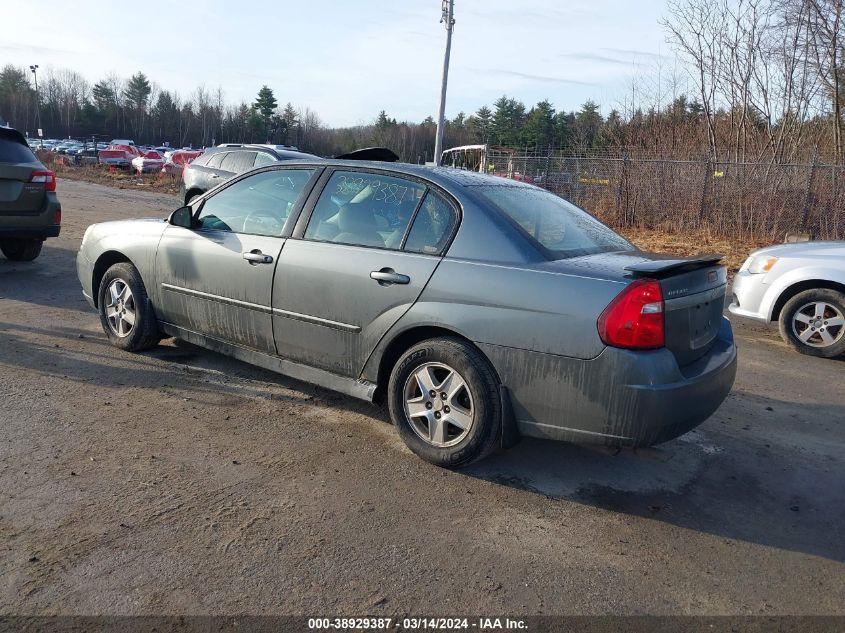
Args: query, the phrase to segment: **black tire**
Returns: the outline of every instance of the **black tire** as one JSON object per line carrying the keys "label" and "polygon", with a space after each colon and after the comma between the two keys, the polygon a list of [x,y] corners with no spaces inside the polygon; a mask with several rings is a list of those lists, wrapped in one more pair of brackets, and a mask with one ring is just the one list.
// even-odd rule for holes
{"label": "black tire", "polygon": [[[102,326],[110,342],[118,348],[133,352],[139,352],[156,346],[161,339],[155,314],[139,272],[131,263],[123,262],[111,266],[103,276],[98,291],[98,306]],[[107,312],[112,304],[110,288],[116,280],[120,282],[116,286],[127,286],[131,295],[125,304],[121,303],[119,307],[129,310],[134,314],[134,324],[121,335],[110,320]]]}
{"label": "black tire", "polygon": [[43,240],[39,239],[9,239],[5,240],[0,240],[0,249],[7,259],[14,261],[31,261],[37,258],[42,250]]}
{"label": "black tire", "polygon": [[[836,290],[819,288],[804,291],[797,294],[788,301],[781,310],[779,320],[779,329],[782,339],[800,353],[811,356],[829,358],[845,355],[845,325],[830,325],[829,322],[835,318],[837,321],[845,315],[845,294]],[[815,316],[815,310],[807,306],[823,303],[828,306],[819,320]],[[800,311],[806,317],[811,317],[812,322],[807,324],[793,322]],[[808,342],[803,342],[799,336],[811,327],[816,327]],[[826,344],[821,338],[823,330],[832,339],[832,343]]]}
{"label": "black tire", "polygon": [[[502,406],[498,381],[492,368],[487,360],[477,349],[467,342],[458,338],[443,337],[424,341],[410,348],[398,359],[391,373],[388,388],[388,405],[392,419],[406,445],[417,455],[428,462],[442,467],[453,468],[464,466],[481,459],[493,452],[498,446],[502,423]],[[425,367],[433,367],[435,374],[442,369],[436,365],[443,365],[459,374],[465,386],[462,397],[470,396],[471,423],[466,431],[455,430],[457,437],[451,446],[437,446],[422,437],[418,426],[429,423],[418,417],[416,426],[405,412],[406,389],[417,382],[411,383],[412,375]],[[432,402],[439,407],[445,406],[436,402],[437,396]],[[445,416],[448,410],[447,406],[440,415]]]}

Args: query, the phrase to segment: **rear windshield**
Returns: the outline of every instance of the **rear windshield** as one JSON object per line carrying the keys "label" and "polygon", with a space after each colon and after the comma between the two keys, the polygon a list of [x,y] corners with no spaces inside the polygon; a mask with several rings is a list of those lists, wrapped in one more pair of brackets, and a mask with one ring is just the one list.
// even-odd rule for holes
{"label": "rear windshield", "polygon": [[9,163],[31,163],[38,161],[28,146],[19,143],[15,141],[4,138],[0,138],[0,162]]}
{"label": "rear windshield", "polygon": [[605,252],[637,250],[632,244],[580,208],[553,194],[537,188],[490,185],[473,186],[473,189],[511,220],[523,234],[551,259],[559,259]]}

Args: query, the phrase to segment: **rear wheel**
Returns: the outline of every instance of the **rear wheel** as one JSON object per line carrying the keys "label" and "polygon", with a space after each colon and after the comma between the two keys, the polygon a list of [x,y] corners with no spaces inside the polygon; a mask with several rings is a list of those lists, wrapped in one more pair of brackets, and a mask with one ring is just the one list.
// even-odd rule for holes
{"label": "rear wheel", "polygon": [[845,354],[845,294],[831,289],[812,289],[800,293],[790,299],[784,306],[780,314],[779,327],[782,338],[799,352],[808,355],[827,358],[832,358]]}
{"label": "rear wheel", "polygon": [[37,258],[42,250],[43,240],[37,239],[9,239],[7,240],[0,240],[0,250],[10,261],[31,261]]}
{"label": "rear wheel", "polygon": [[101,281],[98,294],[98,304],[102,326],[111,343],[117,347],[132,352],[142,351],[156,346],[161,337],[158,328],[157,321],[140,275],[135,267],[129,263],[123,262],[111,266],[106,272]]}
{"label": "rear wheel", "polygon": [[436,465],[451,468],[463,466],[487,456],[497,447],[501,427],[502,413],[498,382],[490,365],[480,352],[467,342],[456,338],[436,338],[419,343],[407,351],[397,362],[392,371],[388,388],[388,402],[391,416],[404,442],[415,454]]}

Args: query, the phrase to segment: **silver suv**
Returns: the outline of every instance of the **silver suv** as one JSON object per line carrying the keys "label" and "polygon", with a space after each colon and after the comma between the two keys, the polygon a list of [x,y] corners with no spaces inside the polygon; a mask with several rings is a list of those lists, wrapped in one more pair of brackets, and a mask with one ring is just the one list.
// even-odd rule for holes
{"label": "silver suv", "polygon": [[315,155],[299,151],[293,146],[224,144],[209,150],[184,167],[181,193],[186,205],[194,199],[211,189],[237,175],[253,168],[272,164],[276,162],[295,159],[318,159]]}

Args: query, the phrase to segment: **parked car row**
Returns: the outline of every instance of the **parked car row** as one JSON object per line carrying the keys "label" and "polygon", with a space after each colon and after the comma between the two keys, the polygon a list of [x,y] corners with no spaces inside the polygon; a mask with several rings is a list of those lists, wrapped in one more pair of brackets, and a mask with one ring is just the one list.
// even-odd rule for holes
{"label": "parked car row", "polygon": [[69,139],[65,140],[45,139],[46,140],[29,138],[27,140],[28,144],[31,149],[51,152],[61,155],[78,156],[96,156],[98,151],[107,147],[108,143],[89,140],[82,141]]}

